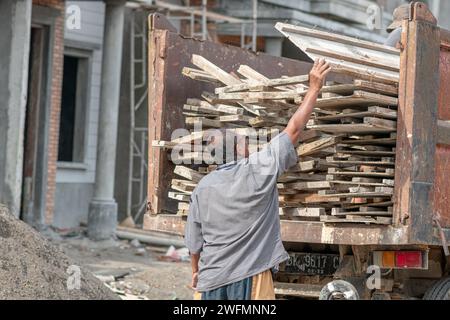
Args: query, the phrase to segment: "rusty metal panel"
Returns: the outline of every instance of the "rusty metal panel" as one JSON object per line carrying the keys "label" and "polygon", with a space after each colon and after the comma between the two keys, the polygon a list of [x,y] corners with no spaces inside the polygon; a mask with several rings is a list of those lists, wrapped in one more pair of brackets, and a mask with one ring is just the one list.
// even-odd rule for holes
{"label": "rusty metal panel", "polygon": [[[207,41],[201,41],[189,38],[185,38],[174,32],[167,30],[169,23],[163,16],[156,14],[149,17],[150,32],[149,41],[149,144],[153,140],[170,140],[173,129],[184,128],[184,117],[182,113],[182,107],[187,98],[199,97],[203,91],[213,91],[214,87],[206,83],[193,80],[182,75],[182,68],[186,66],[194,67],[190,61],[193,53],[201,55],[223,69],[229,72],[236,71],[241,64],[245,64],[257,70],[268,77],[291,76],[308,73],[312,64],[291,59],[270,56],[265,54],[256,53],[236,47]],[[149,151],[148,200],[148,209],[150,213],[176,212],[176,202],[166,197],[173,174],[173,164],[168,161],[166,152],[150,146]]]}
{"label": "rusty metal panel", "polygon": [[[383,245],[408,246],[412,244],[408,237],[408,226],[402,226],[398,227],[388,226],[344,225],[325,225],[319,222],[291,221],[281,220],[281,225],[282,241],[287,242],[316,243],[331,244],[354,245]],[[144,218],[144,229],[149,230],[169,233],[183,236],[184,232],[185,220],[178,216],[170,214],[149,215],[147,213]],[[432,231],[432,238],[426,245],[441,246],[441,241],[437,228]],[[444,229],[444,233],[447,239],[450,239],[450,229]]]}
{"label": "rusty metal panel", "polygon": [[[448,181],[450,174],[450,146],[438,144],[436,149],[435,166],[434,204],[434,211],[438,214],[441,226],[443,227],[450,228],[450,185]],[[445,38],[441,37],[440,66],[440,85],[439,94],[438,117],[439,120],[450,120],[450,38],[445,40]],[[449,33],[446,31],[442,32],[442,34]]]}
{"label": "rusty metal panel", "polygon": [[405,20],[403,24],[402,41],[403,49],[401,53],[401,65],[399,91],[399,110],[397,134],[396,182],[394,194],[394,217],[397,225],[404,224],[409,226],[409,242],[418,244],[431,242],[433,234],[433,190],[435,169],[434,165],[435,159],[437,124],[437,110],[439,86],[439,68],[440,34],[439,29],[430,15],[428,9],[421,3],[412,4],[412,20]]}

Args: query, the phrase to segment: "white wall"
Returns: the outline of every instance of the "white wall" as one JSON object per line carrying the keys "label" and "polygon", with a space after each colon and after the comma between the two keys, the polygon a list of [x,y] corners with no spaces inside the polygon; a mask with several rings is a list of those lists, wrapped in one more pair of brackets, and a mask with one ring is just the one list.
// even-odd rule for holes
{"label": "white wall", "polygon": [[81,28],[77,30],[70,30],[65,26],[65,48],[81,49],[83,52],[87,51],[91,53],[91,70],[88,81],[86,115],[86,131],[87,139],[84,151],[85,155],[83,166],[70,168],[59,163],[56,176],[56,184],[55,207],[53,225],[60,228],[67,228],[78,227],[81,222],[87,222],[88,207],[93,193],[93,187],[95,180],[95,173],[97,146],[97,137],[100,97],[102,50],[105,7],[103,1],[67,1],[66,8],[73,4],[78,5],[81,10]]}
{"label": "white wall", "polygon": [[81,10],[81,30],[69,30],[66,26],[65,31],[65,40],[66,46],[75,42],[92,48],[92,71],[89,76],[90,84],[87,95],[88,96],[86,128],[88,137],[85,149],[85,168],[67,168],[59,166],[57,172],[56,183],[94,183],[95,178],[96,151],[99,108],[101,73],[101,60],[102,54],[101,47],[103,39],[104,11],[105,4],[101,1],[95,1],[91,2],[83,1],[67,1],[66,8],[73,4],[78,5]]}

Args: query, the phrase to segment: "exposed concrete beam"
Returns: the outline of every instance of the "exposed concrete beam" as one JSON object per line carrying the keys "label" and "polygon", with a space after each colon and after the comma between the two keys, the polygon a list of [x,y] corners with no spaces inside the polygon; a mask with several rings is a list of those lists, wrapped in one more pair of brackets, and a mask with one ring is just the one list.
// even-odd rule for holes
{"label": "exposed concrete beam", "polygon": [[0,46],[2,50],[0,57],[0,172],[0,203],[4,203],[17,218],[20,214],[20,207],[22,187],[23,148],[25,115],[27,95],[29,54],[30,46],[31,12],[32,0],[1,0],[0,5]]}

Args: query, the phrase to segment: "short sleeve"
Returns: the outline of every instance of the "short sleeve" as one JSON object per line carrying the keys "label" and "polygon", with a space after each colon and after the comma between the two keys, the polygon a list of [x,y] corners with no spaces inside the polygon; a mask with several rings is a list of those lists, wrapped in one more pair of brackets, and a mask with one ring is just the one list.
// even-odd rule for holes
{"label": "short sleeve", "polygon": [[291,167],[297,163],[298,159],[296,151],[288,135],[284,131],[271,140],[261,151],[251,154],[248,161],[253,165],[253,171],[258,173],[258,176],[275,176],[279,177]]}
{"label": "short sleeve", "polygon": [[296,164],[298,160],[297,154],[292,142],[287,133],[282,132],[270,141],[269,146],[270,151],[272,155],[275,159],[277,163],[278,176],[279,176],[288,170],[288,169]]}
{"label": "short sleeve", "polygon": [[201,224],[198,205],[197,200],[195,193],[191,196],[190,201],[189,212],[186,225],[185,226],[185,246],[189,249],[190,253],[196,254],[201,252],[203,245],[204,240],[203,239]]}

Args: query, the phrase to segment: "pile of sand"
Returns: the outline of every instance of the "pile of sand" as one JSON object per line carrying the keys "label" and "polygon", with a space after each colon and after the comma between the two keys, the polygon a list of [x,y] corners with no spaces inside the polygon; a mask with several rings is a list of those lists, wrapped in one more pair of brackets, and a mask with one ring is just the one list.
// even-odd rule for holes
{"label": "pile of sand", "polygon": [[50,243],[31,227],[12,216],[6,208],[0,204],[0,299],[110,299],[118,299],[116,295],[88,271],[82,268],[78,283],[76,277],[78,273],[77,264],[65,255],[61,250]]}

